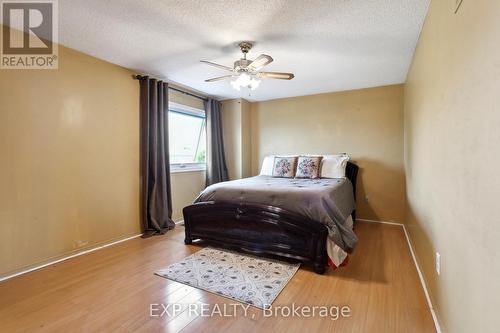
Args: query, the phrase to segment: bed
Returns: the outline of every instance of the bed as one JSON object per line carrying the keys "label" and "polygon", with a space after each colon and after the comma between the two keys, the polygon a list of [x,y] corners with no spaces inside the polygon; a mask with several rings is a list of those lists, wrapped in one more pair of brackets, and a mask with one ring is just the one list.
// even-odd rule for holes
{"label": "bed", "polygon": [[327,264],[327,248],[328,240],[334,239],[336,244],[349,254],[354,249],[357,239],[352,230],[344,221],[354,221],[356,215],[354,203],[358,168],[354,163],[349,162],[346,167],[346,179],[287,179],[259,176],[212,185],[203,191],[193,204],[184,208],[185,244],[191,244],[193,240],[200,239],[222,247],[261,256],[268,256],[299,261],[313,266],[315,273],[323,274]]}

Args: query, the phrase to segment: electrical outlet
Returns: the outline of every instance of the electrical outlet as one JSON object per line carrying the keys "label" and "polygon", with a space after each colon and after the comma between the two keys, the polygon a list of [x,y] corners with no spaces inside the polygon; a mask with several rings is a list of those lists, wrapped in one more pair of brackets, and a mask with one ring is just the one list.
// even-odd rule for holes
{"label": "electrical outlet", "polygon": [[74,248],[80,248],[85,246],[88,245],[88,241],[78,240],[77,239],[74,243]]}
{"label": "electrical outlet", "polygon": [[440,275],[441,269],[441,256],[439,252],[436,252],[435,257],[435,268],[438,275]]}
{"label": "electrical outlet", "polygon": [[369,203],[370,202],[369,197],[368,195],[365,195],[364,198],[365,203]]}

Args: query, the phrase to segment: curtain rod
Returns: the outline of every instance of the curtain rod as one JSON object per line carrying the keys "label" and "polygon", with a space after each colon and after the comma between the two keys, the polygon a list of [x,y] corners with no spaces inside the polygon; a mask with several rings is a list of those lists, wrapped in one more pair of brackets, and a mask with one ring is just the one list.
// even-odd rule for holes
{"label": "curtain rod", "polygon": [[[208,98],[197,95],[180,89],[174,87],[170,87],[170,84],[168,88],[171,90],[173,90],[186,95],[206,101],[208,100]],[[134,75],[133,78],[139,80],[147,76],[138,75]]]}
{"label": "curtain rod", "polygon": [[197,95],[180,89],[174,87],[170,87],[169,85],[169,89],[173,90],[186,95],[194,97],[200,99],[207,102],[208,98]]}

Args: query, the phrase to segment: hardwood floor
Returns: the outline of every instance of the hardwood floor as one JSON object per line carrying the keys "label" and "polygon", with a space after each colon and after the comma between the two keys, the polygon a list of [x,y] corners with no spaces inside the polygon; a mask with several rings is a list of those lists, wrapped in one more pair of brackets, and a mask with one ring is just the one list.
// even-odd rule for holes
{"label": "hardwood floor", "polygon": [[[220,308],[237,302],[153,275],[154,271],[181,259],[200,248],[196,245],[184,246],[183,241],[183,227],[178,227],[166,235],[143,239],[135,239],[32,272],[0,283],[0,331],[5,332],[157,332],[201,332],[436,332],[402,229],[397,226],[358,222],[356,228],[360,242],[348,266],[335,271],[328,270],[324,275],[317,275],[308,268],[301,268],[274,302],[273,307],[295,304],[302,306],[347,306],[351,309],[350,317],[334,319],[317,316],[310,318],[265,317],[262,311],[251,307],[245,317],[243,308],[237,307],[237,317],[204,317],[200,311],[188,311],[188,303],[210,303],[212,310],[216,303]],[[183,304],[174,316],[150,317],[150,307],[152,303],[165,305],[176,303]]]}

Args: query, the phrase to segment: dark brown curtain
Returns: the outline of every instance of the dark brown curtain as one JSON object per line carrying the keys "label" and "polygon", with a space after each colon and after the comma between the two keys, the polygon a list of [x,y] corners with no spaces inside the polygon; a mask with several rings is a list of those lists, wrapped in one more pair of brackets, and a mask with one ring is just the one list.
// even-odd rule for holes
{"label": "dark brown curtain", "polygon": [[209,98],[205,103],[206,116],[207,120],[207,155],[206,161],[207,165],[206,176],[206,186],[228,180],[228,173],[225,159],[224,150],[222,126],[220,109],[221,111],[221,104],[219,101]]}
{"label": "dark brown curtain", "polygon": [[156,234],[163,234],[168,230],[174,228],[175,224],[172,220],[172,210],[169,153],[168,128],[168,83],[142,76],[138,77],[140,84],[140,138],[141,182],[141,219],[144,238]]}

